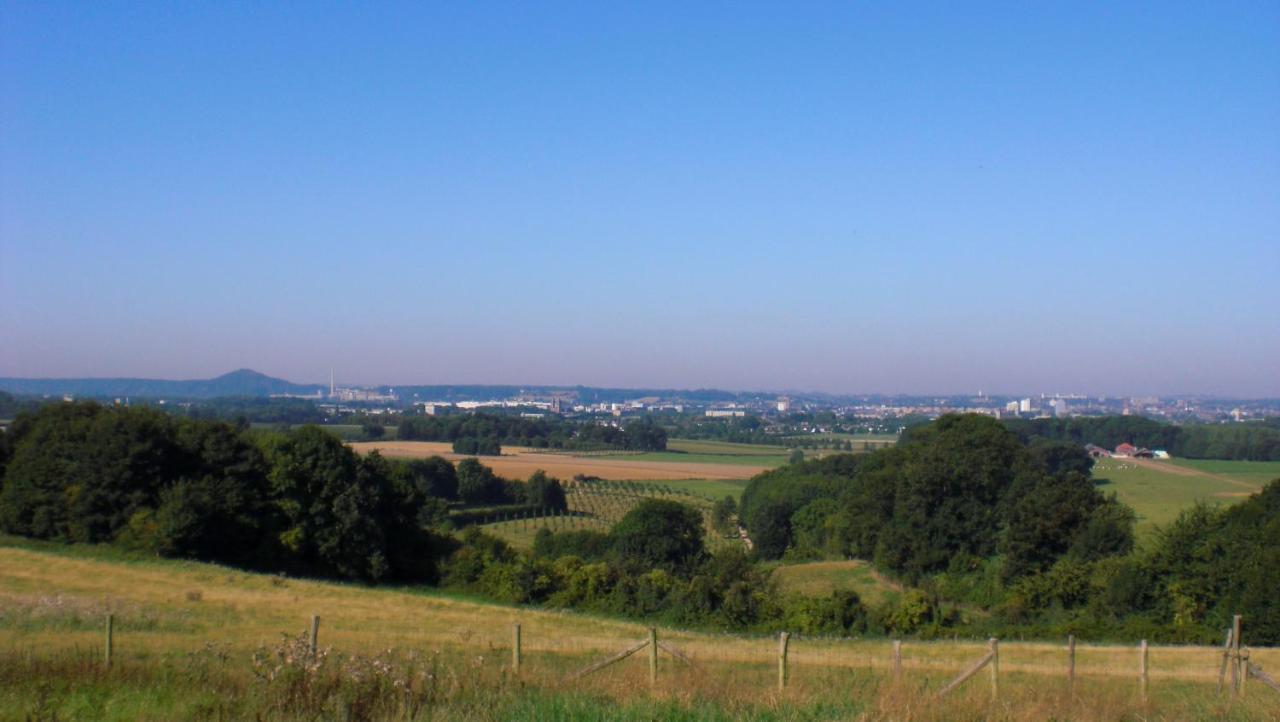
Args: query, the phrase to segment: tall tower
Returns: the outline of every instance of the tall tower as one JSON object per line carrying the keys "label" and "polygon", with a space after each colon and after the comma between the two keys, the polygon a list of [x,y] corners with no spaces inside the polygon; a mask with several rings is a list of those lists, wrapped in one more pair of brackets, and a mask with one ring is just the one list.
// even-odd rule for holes
{"label": "tall tower", "polygon": [[331,366],[331,377],[329,395],[331,399],[335,394],[334,372]]}

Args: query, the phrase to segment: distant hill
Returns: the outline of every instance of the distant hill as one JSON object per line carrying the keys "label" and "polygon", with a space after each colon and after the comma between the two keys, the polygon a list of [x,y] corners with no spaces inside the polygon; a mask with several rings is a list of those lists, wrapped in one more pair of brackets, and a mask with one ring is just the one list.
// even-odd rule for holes
{"label": "distant hill", "polygon": [[273,394],[310,394],[323,387],[316,385],[303,385],[265,375],[249,369],[241,369],[211,379],[201,380],[166,380],[131,378],[89,378],[55,379],[0,378],[0,390],[15,394],[42,396],[60,396],[66,394],[79,397],[184,398],[208,398],[234,396],[264,397]]}

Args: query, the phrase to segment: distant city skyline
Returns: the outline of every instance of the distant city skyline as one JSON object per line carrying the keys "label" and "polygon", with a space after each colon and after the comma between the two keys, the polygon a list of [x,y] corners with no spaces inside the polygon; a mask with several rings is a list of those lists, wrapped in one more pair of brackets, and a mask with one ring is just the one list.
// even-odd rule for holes
{"label": "distant city skyline", "polygon": [[8,3],[0,38],[0,376],[206,378],[243,366],[295,381],[364,384],[525,384],[925,394],[1068,392],[1114,396],[1280,397],[1280,3],[1101,5],[812,5],[740,4],[351,6]]}

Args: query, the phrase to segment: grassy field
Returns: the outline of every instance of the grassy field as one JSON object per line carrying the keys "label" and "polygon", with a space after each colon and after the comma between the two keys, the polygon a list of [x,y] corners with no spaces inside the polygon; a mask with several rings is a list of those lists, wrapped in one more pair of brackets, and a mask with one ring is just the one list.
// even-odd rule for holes
{"label": "grassy field", "polygon": [[891,582],[877,574],[869,562],[858,560],[844,561],[822,561],[777,566],[774,570],[774,576],[783,591],[812,596],[825,596],[838,589],[847,589],[857,592],[864,603],[875,605],[898,595],[901,589]]}
{"label": "grassy field", "polygon": [[[697,666],[685,667],[664,652],[659,661],[658,684],[650,689],[644,653],[575,682],[568,674],[645,637],[644,625],[583,614],[500,606],[414,589],[379,589],[251,574],[215,565],[137,558],[95,548],[67,548],[0,540],[0,719],[154,720],[193,719],[465,719],[593,720],[716,719],[805,720],[1278,719],[1280,697],[1257,684],[1233,703],[1215,694],[1218,650],[1205,647],[1152,647],[1150,703],[1143,705],[1135,693],[1137,652],[1134,646],[1080,646],[1075,695],[1065,693],[1063,678],[1065,658],[1061,644],[1006,642],[1000,646],[1001,697],[991,702],[985,673],[941,702],[932,693],[985,650],[983,641],[904,642],[904,679],[893,681],[889,640],[792,639],[789,684],[784,693],[776,690],[776,639],[768,636],[727,635],[660,628],[660,639],[687,654]],[[115,663],[109,671],[101,666],[103,618],[115,614]],[[321,616],[319,655],[311,658],[298,640],[313,613]],[[521,623],[524,659],[519,676],[509,672],[511,625]],[[1253,660],[1268,670],[1280,669],[1280,649],[1253,649]]]}
{"label": "grassy field", "polygon": [[1120,500],[1133,507],[1138,516],[1137,531],[1140,539],[1149,538],[1155,527],[1172,522],[1184,508],[1198,501],[1225,504],[1235,503],[1258,491],[1265,482],[1280,476],[1280,462],[1200,461],[1179,460],[1165,461],[1127,459],[1103,459],[1096,463],[1093,473],[1103,492],[1115,492]]}
{"label": "grassy field", "polygon": [[693,454],[703,454],[741,456],[786,456],[788,449],[784,446],[747,444],[708,440],[669,439],[667,445],[668,451],[672,451]]}

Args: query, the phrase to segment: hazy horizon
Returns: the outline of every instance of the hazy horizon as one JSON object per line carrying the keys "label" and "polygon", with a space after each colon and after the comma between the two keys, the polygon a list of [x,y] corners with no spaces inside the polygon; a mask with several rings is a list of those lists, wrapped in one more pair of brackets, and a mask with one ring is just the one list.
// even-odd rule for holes
{"label": "hazy horizon", "polygon": [[1018,6],[809,7],[733,6],[240,7],[3,2],[0,44],[0,377],[210,378],[241,367],[302,383],[377,384],[504,384],[942,395],[978,392],[1280,398],[1280,81],[1280,4],[1022,7]]}

